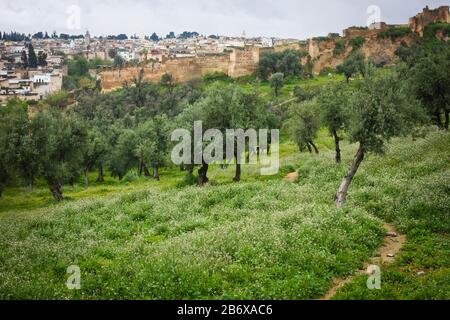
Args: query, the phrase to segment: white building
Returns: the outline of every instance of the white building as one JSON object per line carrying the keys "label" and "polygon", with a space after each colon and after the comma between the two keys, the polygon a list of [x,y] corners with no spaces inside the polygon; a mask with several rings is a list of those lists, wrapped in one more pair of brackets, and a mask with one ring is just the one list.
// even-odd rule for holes
{"label": "white building", "polygon": [[120,50],[118,53],[119,56],[127,62],[129,62],[134,59],[135,59],[135,55],[134,53],[123,50]]}

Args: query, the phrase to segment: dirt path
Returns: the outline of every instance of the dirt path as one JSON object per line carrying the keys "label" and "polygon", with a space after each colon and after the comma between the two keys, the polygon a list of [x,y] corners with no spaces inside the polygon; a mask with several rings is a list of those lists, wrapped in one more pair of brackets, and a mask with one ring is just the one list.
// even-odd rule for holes
{"label": "dirt path", "polygon": [[[330,300],[335,296],[338,290],[346,284],[351,282],[356,276],[366,274],[368,266],[373,265],[377,265],[379,266],[393,263],[395,261],[396,257],[406,242],[406,236],[398,233],[395,227],[390,224],[383,224],[386,231],[383,245],[378,249],[376,255],[364,264],[364,269],[356,271],[354,274],[345,278],[338,278],[333,281],[333,287],[319,300]],[[296,182],[299,178],[299,172],[294,172],[285,176],[283,180],[290,183]]]}
{"label": "dirt path", "polygon": [[351,282],[355,277],[359,275],[366,274],[367,267],[371,265],[375,265],[390,264],[394,262],[397,255],[400,251],[403,246],[406,242],[406,236],[398,233],[393,225],[389,224],[384,224],[384,228],[386,229],[386,234],[383,246],[379,248],[376,255],[367,262],[365,264],[363,270],[359,270],[353,275],[346,278],[341,278],[335,279],[333,283],[333,287],[319,300],[330,300],[336,295],[337,291],[341,288],[346,284]]}
{"label": "dirt path", "polygon": [[288,182],[293,183],[297,181],[299,177],[299,173],[297,172],[293,172],[285,176],[283,180],[286,182]]}

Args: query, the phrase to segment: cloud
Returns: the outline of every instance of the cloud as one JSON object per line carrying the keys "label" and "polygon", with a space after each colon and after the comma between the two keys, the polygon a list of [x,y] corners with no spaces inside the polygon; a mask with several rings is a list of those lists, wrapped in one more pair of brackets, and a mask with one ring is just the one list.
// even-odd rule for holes
{"label": "cloud", "polygon": [[[94,34],[100,35],[124,33],[131,34],[150,34],[154,32],[164,35],[171,31],[178,33],[185,31],[197,31],[204,34],[239,35],[245,30],[248,36],[268,36],[289,37],[302,39],[314,36],[325,35],[330,32],[340,32],[346,27],[353,25],[365,25],[367,20],[367,7],[372,4],[380,6],[383,21],[395,23],[406,23],[409,17],[417,13],[427,4],[432,8],[444,4],[440,1],[405,0],[317,0],[313,1],[295,0],[130,0],[62,0],[58,1],[42,0],[2,0],[2,9],[0,13],[0,30],[6,31],[13,30],[32,34],[37,31],[83,33],[88,29]],[[76,4],[80,9],[80,29],[70,31],[67,27],[67,21],[70,17],[67,13],[67,8]]]}

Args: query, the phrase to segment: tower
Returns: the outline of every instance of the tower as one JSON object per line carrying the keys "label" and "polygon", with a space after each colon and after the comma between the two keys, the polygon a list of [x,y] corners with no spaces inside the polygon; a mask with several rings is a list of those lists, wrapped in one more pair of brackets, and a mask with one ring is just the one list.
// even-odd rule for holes
{"label": "tower", "polygon": [[87,50],[90,50],[91,40],[90,34],[88,30],[86,31],[85,40],[85,46]]}

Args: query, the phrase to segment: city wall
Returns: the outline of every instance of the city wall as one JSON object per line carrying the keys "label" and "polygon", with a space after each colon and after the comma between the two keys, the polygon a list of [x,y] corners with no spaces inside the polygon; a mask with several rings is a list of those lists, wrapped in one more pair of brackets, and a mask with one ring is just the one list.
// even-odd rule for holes
{"label": "city wall", "polygon": [[267,51],[267,49],[251,47],[233,49],[231,53],[215,54],[193,57],[171,59],[158,63],[150,63],[144,67],[132,67],[119,69],[107,70],[100,72],[100,77],[103,90],[107,91],[122,87],[126,81],[130,82],[139,75],[139,71],[143,70],[143,80],[151,82],[159,82],[162,76],[166,73],[171,74],[176,82],[185,82],[197,77],[216,72],[222,72],[234,78],[250,74],[254,72],[259,61],[262,52]]}
{"label": "city wall", "polygon": [[[335,68],[345,60],[352,52],[351,40],[357,37],[365,38],[361,49],[367,58],[389,64],[396,59],[395,51],[400,45],[405,44],[409,45],[423,37],[423,33],[427,25],[434,22],[450,23],[449,6],[445,6],[432,10],[427,7],[422,12],[410,19],[408,25],[388,25],[382,22],[378,28],[349,28],[343,31],[343,37],[333,35],[328,37],[315,38],[305,41],[272,48],[263,48],[250,46],[243,48],[233,48],[231,53],[214,54],[195,57],[171,59],[158,63],[151,63],[143,68],[139,67],[108,70],[99,72],[103,90],[107,91],[122,87],[125,81],[131,82],[137,76],[142,68],[144,72],[144,80],[151,82],[158,82],[165,73],[171,74],[177,82],[185,82],[196,77],[201,77],[209,73],[222,72],[234,78],[252,74],[256,69],[261,56],[267,52],[279,52],[288,49],[301,51],[307,54],[302,59],[302,63],[312,63],[312,72],[316,75],[328,68]],[[393,27],[409,27],[412,32],[402,37],[394,39],[379,37],[379,33]],[[345,49],[340,53],[336,55],[335,48],[338,41],[345,43]],[[448,35],[439,35],[444,39],[448,39]]]}

